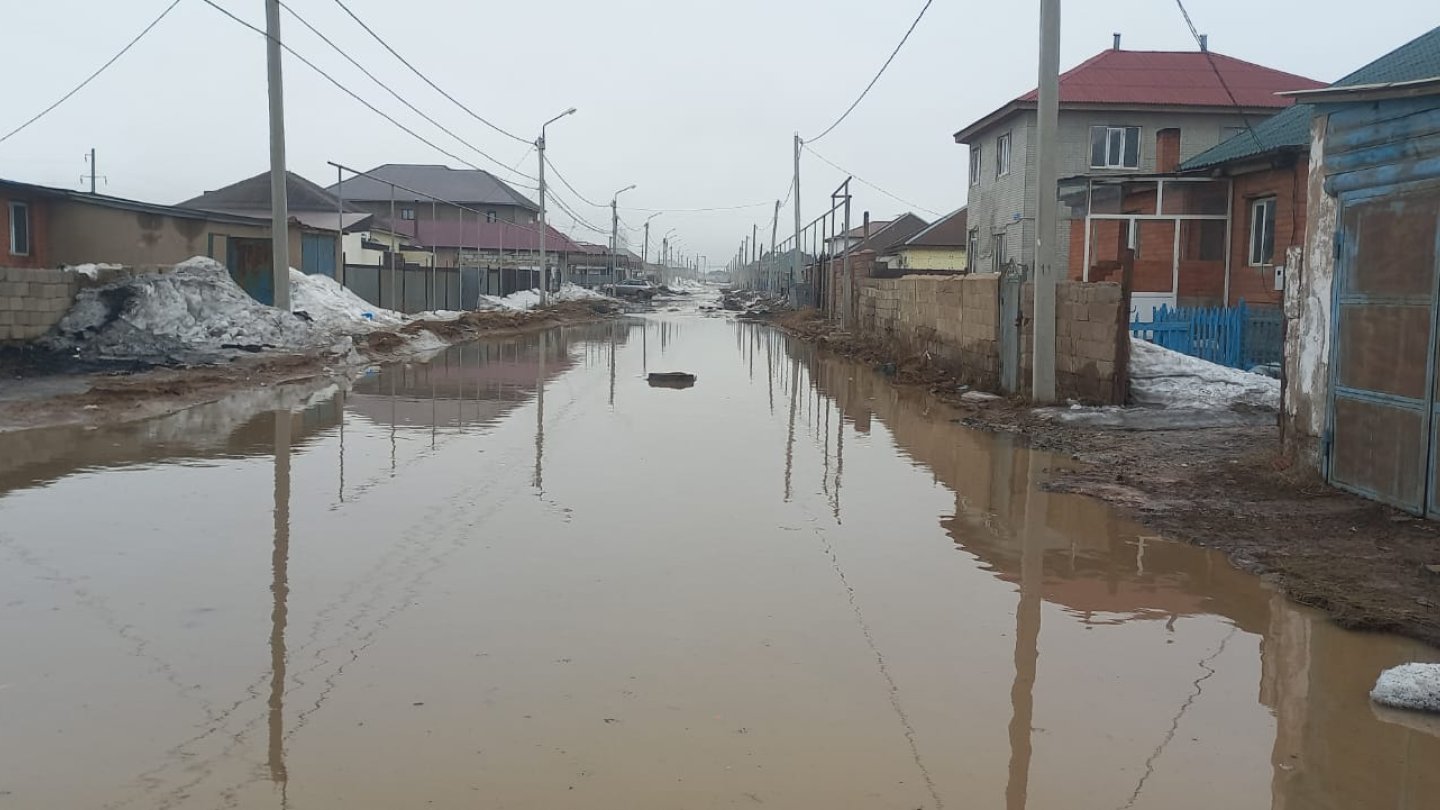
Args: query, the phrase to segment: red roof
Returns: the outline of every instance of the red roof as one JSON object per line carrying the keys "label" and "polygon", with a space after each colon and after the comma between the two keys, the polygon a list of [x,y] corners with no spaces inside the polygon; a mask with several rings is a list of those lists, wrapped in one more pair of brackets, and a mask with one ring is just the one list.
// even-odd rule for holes
{"label": "red roof", "polygon": [[[1238,105],[1248,108],[1282,108],[1290,105],[1292,100],[1274,95],[1279,92],[1324,87],[1324,83],[1213,52],[1128,51],[1111,49],[1100,53],[1060,76],[1061,102],[1079,104],[1126,104],[1222,107]],[[1038,91],[1031,91],[1017,100],[1033,102],[1038,99]],[[1233,102],[1225,87],[1235,96]]]}
{"label": "red roof", "polygon": [[[482,223],[472,221],[463,223],[456,221],[416,221],[401,225],[400,231],[408,230],[403,225],[412,225],[411,231],[420,245],[433,248],[450,248],[459,247],[492,250],[539,251],[539,223],[523,225],[507,222]],[[557,253],[584,252],[582,247],[552,226],[547,226],[546,249]]]}
{"label": "red roof", "polygon": [[[1294,100],[1275,95],[1280,92],[1325,87],[1324,83],[1213,52],[1187,51],[1133,51],[1107,49],[1060,76],[1060,100],[1062,105],[1108,105],[1125,108],[1146,106],[1228,108],[1238,105],[1248,110],[1286,108]],[[1032,90],[957,132],[956,141],[962,141],[1017,109],[1033,108],[1038,99],[1038,90]]]}

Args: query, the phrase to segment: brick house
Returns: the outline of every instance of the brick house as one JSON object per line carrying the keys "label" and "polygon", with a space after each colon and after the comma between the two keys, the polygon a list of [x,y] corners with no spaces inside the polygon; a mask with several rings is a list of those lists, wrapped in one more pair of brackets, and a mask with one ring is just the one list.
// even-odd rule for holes
{"label": "brick house", "polygon": [[0,266],[29,268],[49,266],[47,196],[41,188],[17,184],[0,182]]}
{"label": "brick house", "polygon": [[[1248,120],[1266,117],[1292,104],[1276,92],[1320,87],[1320,82],[1209,51],[1181,52],[1121,50],[1118,34],[1113,46],[1060,76],[1059,176],[1122,177],[1166,172],[1244,129]],[[1035,157],[1037,91],[1032,91],[1005,104],[957,132],[954,140],[969,147],[969,262],[971,271],[995,271],[1012,264],[1028,270],[1034,263],[1037,172]],[[1072,225],[1062,220],[1077,216],[1062,204],[1057,255],[1071,254]]]}
{"label": "brick house", "polygon": [[[343,199],[347,207],[374,214],[381,220],[389,220],[393,206],[396,230],[417,235],[420,221],[460,221],[462,215],[471,222],[482,215],[486,222],[534,223],[538,221],[539,206],[490,172],[473,169],[455,169],[442,165],[404,164],[385,164],[360,175],[355,175],[328,187],[324,191]],[[454,203],[484,214],[469,214],[458,208],[435,202],[434,197]]]}

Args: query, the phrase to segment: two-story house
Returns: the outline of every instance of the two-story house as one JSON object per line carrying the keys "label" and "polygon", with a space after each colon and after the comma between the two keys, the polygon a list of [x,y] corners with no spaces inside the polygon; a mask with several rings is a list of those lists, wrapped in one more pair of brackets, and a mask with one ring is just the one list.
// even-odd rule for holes
{"label": "two-story house", "polygon": [[[490,172],[473,169],[453,169],[443,165],[385,164],[360,175],[350,177],[328,187],[327,191],[341,198],[348,207],[375,214],[378,219],[389,220],[393,206],[395,231],[418,234],[418,221],[458,222],[463,214],[466,221],[502,222],[528,224],[538,221],[539,206]],[[471,213],[434,199],[457,204],[478,213]]]}
{"label": "two-story house", "polygon": [[[1320,82],[1209,51],[1123,51],[1118,34],[1111,47],[1061,75],[1058,125],[1059,173],[1060,178],[1171,172],[1182,163],[1292,103],[1275,93],[1323,86]],[[1036,137],[1038,91],[1031,91],[1005,104],[954,134],[956,142],[970,147],[967,259],[973,272],[994,272],[1012,263],[1028,270],[1034,263],[1037,192]],[[1062,201],[1056,256],[1070,255],[1070,212]]]}

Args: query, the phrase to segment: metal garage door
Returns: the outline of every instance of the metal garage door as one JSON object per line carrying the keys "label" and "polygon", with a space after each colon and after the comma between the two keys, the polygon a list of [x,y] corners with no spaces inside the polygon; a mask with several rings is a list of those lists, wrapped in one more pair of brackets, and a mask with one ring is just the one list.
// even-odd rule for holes
{"label": "metal garage door", "polygon": [[1440,188],[1398,193],[1393,188],[1365,194],[1347,195],[1342,201],[1339,272],[1337,277],[1329,474],[1333,484],[1417,513],[1435,512],[1440,500],[1435,485],[1435,444],[1440,432],[1436,411],[1436,376],[1437,260],[1440,231]]}

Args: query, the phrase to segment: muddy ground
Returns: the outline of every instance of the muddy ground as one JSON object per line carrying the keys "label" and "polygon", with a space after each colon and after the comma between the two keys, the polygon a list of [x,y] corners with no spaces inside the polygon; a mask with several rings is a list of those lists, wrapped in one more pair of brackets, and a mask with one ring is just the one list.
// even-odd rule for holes
{"label": "muddy ground", "polygon": [[[364,366],[323,352],[245,356],[223,365],[156,367],[124,362],[81,360],[64,354],[34,350],[10,349],[0,354],[0,431],[67,425],[101,426],[157,417],[217,399],[240,388],[275,385],[323,376],[348,377]],[[414,356],[409,339],[425,330],[450,343],[531,332],[562,324],[587,322],[619,314],[610,302],[578,301],[558,304],[542,310],[519,312],[497,310],[470,312],[453,321],[412,321],[397,331],[378,331],[356,338],[356,348],[365,363],[398,362]]]}
{"label": "muddy ground", "polygon": [[923,386],[966,413],[958,421],[975,428],[1017,434],[1033,448],[1069,455],[1084,466],[1055,472],[1048,489],[1084,494],[1107,501],[1163,536],[1223,551],[1236,566],[1274,580],[1294,601],[1326,611],[1338,624],[1349,629],[1391,632],[1440,646],[1440,525],[1326,486],[1314,473],[1297,467],[1283,454],[1276,424],[1137,431],[1067,425],[1037,414],[1022,403],[1000,400],[984,404],[965,402],[958,383],[919,357],[900,356],[881,342],[849,335],[811,311],[778,316],[774,322],[793,335],[836,352],[885,367],[897,384]]}

